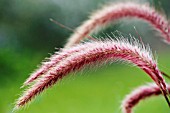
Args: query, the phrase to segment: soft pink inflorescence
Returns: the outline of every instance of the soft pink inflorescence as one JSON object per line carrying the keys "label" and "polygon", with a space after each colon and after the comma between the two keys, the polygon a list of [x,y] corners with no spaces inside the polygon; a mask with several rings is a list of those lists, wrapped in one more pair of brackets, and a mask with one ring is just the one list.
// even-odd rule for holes
{"label": "soft pink inflorescence", "polygon": [[[48,72],[44,73],[42,76],[35,80],[34,84],[30,86],[31,87],[26,90],[25,90],[23,94],[18,100],[16,103],[16,108],[23,106],[30,101],[37,95],[39,94],[47,88],[53,85],[60,79],[61,79],[68,74],[79,70],[83,68],[84,66],[89,65],[96,63],[101,63],[110,60],[123,60],[131,63],[137,66],[146,72],[155,82],[163,92],[165,94],[167,94],[165,81],[162,77],[161,73],[158,69],[156,61],[153,58],[152,54],[148,51],[149,49],[150,48],[146,48],[134,39],[132,43],[124,39],[117,39],[117,41],[111,40],[104,41],[90,42],[84,44],[80,44],[74,47],[77,48],[87,48],[83,50],[80,49],[78,52],[74,52],[65,58],[56,65],[48,70]],[[70,52],[68,51],[73,51],[71,47],[70,49],[66,49],[65,51]],[[62,51],[57,55],[62,55]],[[90,47],[88,46],[91,45]]]}
{"label": "soft pink inflorescence", "polygon": [[86,21],[75,30],[77,31],[73,33],[66,44],[65,47],[69,47],[73,45],[78,43],[87,36],[105,25],[106,25],[112,22],[113,21],[121,19],[127,17],[132,17],[144,20],[145,21],[146,21],[152,25],[154,29],[158,30],[161,34],[165,41],[165,42],[170,43],[170,29],[168,21],[166,20],[164,16],[159,13],[153,8],[149,7],[150,6],[145,4],[141,5],[136,3],[128,2],[126,3],[120,3],[108,5],[92,14],[88,20]]}
{"label": "soft pink inflorescence", "polygon": [[[153,84],[148,84],[150,85],[138,87],[137,89],[132,91],[133,92],[126,96],[127,97],[123,100],[122,105],[122,109],[123,113],[132,113],[133,111],[132,109],[141,101],[152,96],[156,96],[162,94],[161,90],[160,89],[157,85]],[[170,91],[170,87],[168,84],[167,86],[167,90]]]}

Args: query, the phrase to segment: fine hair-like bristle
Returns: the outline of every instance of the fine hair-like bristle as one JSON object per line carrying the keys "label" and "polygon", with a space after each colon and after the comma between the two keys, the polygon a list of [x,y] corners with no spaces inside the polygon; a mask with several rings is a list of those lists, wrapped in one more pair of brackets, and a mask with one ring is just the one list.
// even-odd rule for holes
{"label": "fine hair-like bristle", "polygon": [[[156,61],[154,60],[149,48],[145,48],[144,45],[140,45],[138,41],[135,38],[133,41],[129,41],[123,38],[115,40],[110,40],[92,42],[88,42],[84,44],[80,44],[74,47],[75,48],[79,49],[80,48],[87,48],[83,50],[81,50],[81,49],[72,53],[72,54],[68,56],[62,60],[56,65],[51,68],[39,78],[35,80],[34,84],[32,84],[29,88],[24,91],[22,96],[17,100],[16,104],[16,108],[23,106],[33,99],[34,97],[42,92],[47,88],[54,85],[59,79],[61,79],[68,74],[72,72],[78,71],[87,65],[90,65],[96,63],[96,62],[101,63],[110,60],[121,60],[129,62],[137,66],[147,73],[155,82],[159,87],[164,94],[167,94],[165,81],[162,77],[161,73],[158,69]],[[69,49],[64,50],[68,52],[73,51],[73,47]],[[62,55],[62,50],[61,53],[58,53],[59,56]],[[91,45],[91,47],[88,46]]]}
{"label": "fine hair-like bristle", "polygon": [[[156,96],[162,94],[162,93],[160,89],[157,85],[152,83],[152,84],[147,85],[143,86],[141,86],[132,91],[131,93],[126,96],[126,97],[123,101],[121,106],[122,108],[123,113],[131,113],[133,112],[133,108],[141,101],[152,96]],[[168,84],[167,86],[167,90],[170,91],[170,87]]]}
{"label": "fine hair-like bristle", "polygon": [[152,7],[148,7],[150,6],[145,4],[141,5],[136,3],[130,2],[126,2],[128,3],[119,3],[115,4],[107,5],[101,9],[98,10],[91,15],[90,18],[77,28],[73,34],[72,34],[68,40],[68,41],[65,46],[67,48],[73,45],[78,43],[89,35],[95,31],[96,31],[102,27],[116,20],[118,20],[127,17],[132,17],[140,19],[145,21],[152,25],[154,29],[159,31],[164,39],[165,42],[170,43],[170,28],[168,24],[168,20],[162,15],[158,12]]}

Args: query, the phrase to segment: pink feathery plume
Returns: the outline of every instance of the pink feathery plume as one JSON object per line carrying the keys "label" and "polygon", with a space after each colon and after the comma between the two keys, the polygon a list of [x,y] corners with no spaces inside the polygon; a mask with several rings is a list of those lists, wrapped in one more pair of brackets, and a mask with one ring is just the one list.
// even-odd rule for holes
{"label": "pink feathery plume", "polygon": [[[117,41],[111,40],[93,42],[89,42],[84,44],[80,44],[75,47],[80,48],[87,48],[84,50],[79,49],[79,52],[75,52],[69,56],[65,58],[52,68],[49,69],[47,73],[43,74],[42,76],[35,80],[34,84],[30,86],[31,87],[24,91],[22,96],[20,97],[16,103],[16,108],[23,106],[33,99],[34,97],[42,92],[47,88],[54,85],[57,81],[72,72],[78,71],[79,70],[88,65],[91,65],[95,63],[101,63],[110,60],[121,60],[129,62],[137,66],[147,73],[155,82],[159,87],[163,93],[166,98],[167,93],[166,86],[164,79],[162,77],[161,73],[158,69],[156,61],[154,60],[149,48],[145,48],[144,46],[139,44],[139,42],[134,39],[133,41],[129,42],[128,40],[124,39],[117,39]],[[71,48],[66,51],[73,51],[72,48]],[[90,48],[89,45],[93,45]],[[58,55],[62,54],[62,50],[60,54],[58,54]]]}
{"label": "pink feathery plume", "polygon": [[[152,96],[156,96],[162,94],[161,90],[160,89],[157,85],[153,84],[148,84],[150,85],[138,87],[137,89],[132,91],[133,92],[126,96],[126,97],[123,101],[122,105],[122,109],[123,113],[130,113],[134,112],[131,110],[141,101]],[[167,90],[170,91],[170,87],[168,84],[167,86]]]}
{"label": "pink feathery plume", "polygon": [[108,5],[92,14],[88,20],[78,27],[68,40],[68,41],[65,46],[65,47],[69,47],[80,42],[80,41],[86,37],[88,38],[88,35],[92,33],[105,25],[107,25],[113,21],[121,19],[127,17],[132,17],[140,19],[145,21],[152,25],[154,29],[158,30],[161,34],[164,39],[167,43],[170,43],[170,29],[168,21],[166,20],[164,16],[159,13],[153,8],[149,7],[150,6],[145,4],[143,5],[138,4],[136,3],[129,2],[125,3],[120,3]]}

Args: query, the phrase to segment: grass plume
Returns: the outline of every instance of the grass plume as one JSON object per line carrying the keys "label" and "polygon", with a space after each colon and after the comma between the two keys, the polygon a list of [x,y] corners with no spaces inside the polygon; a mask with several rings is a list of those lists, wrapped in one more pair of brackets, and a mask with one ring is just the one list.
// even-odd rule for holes
{"label": "grass plume", "polygon": [[101,9],[98,10],[91,15],[90,18],[77,28],[73,34],[71,35],[66,44],[65,47],[69,47],[80,42],[82,40],[87,37],[87,38],[89,37],[88,35],[99,29],[104,26],[116,20],[119,20],[126,17],[137,18],[145,21],[152,25],[154,29],[160,32],[165,42],[170,43],[170,29],[169,24],[167,19],[153,8],[148,5],[144,4],[142,5],[135,3],[131,2],[127,2],[127,3],[115,3],[106,6]]}
{"label": "grass plume", "polygon": [[[34,98],[41,93],[46,89],[53,85],[59,80],[70,73],[73,72],[80,70],[84,67],[88,65],[91,65],[97,63],[102,63],[108,61],[122,60],[130,63],[135,65],[140,68],[148,74],[158,86],[160,88],[166,98],[167,93],[166,86],[165,82],[157,66],[157,64],[153,57],[149,47],[144,47],[144,45],[139,44],[139,42],[135,39],[128,41],[129,40],[122,38],[118,38],[120,39],[114,40],[112,39],[100,41],[88,42],[84,44],[80,44],[74,47],[67,49],[65,49],[57,54],[56,53],[53,57],[55,58],[55,56],[60,57],[62,57],[61,58],[60,62],[56,64],[45,73],[44,73],[37,79],[34,82],[29,88],[24,91],[22,96],[17,100],[15,108],[19,108],[25,105]],[[63,51],[67,51],[69,53],[73,52],[66,57],[63,56]],[[76,48],[78,51],[72,50]],[[80,49],[82,48],[87,48],[85,49]],[[48,62],[51,63],[53,62]]]}
{"label": "grass plume", "polygon": [[[141,101],[152,96],[157,96],[162,94],[161,90],[160,89],[157,85],[153,84],[148,84],[150,85],[142,86],[141,86],[134,90],[128,95],[126,97],[123,101],[122,104],[122,109],[123,113],[132,113],[134,107]],[[170,87],[168,84],[167,86],[167,90],[170,91]]]}

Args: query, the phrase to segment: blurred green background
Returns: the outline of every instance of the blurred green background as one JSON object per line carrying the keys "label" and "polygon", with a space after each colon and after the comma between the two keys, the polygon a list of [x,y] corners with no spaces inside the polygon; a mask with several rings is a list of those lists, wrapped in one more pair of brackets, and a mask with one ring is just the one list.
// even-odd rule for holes
{"label": "blurred green background", "polygon": [[[67,39],[71,34],[72,32],[60,27],[49,21],[50,17],[73,29],[80,25],[83,21],[87,19],[89,14],[104,4],[111,2],[118,2],[113,0],[35,0],[0,0],[0,113],[11,113],[14,106],[14,101],[20,96],[22,89],[20,87],[29,74],[34,71],[43,59],[53,54],[55,50],[54,48],[58,48],[63,47]],[[115,63],[98,68],[90,69],[69,76],[65,78],[52,88],[49,89],[35,99],[32,103],[21,110],[17,113],[121,113],[120,105],[123,98],[136,87],[152,81],[144,72],[137,68],[120,63]],[[133,27],[135,26],[142,38],[144,43],[149,44],[154,52],[156,52],[160,69],[170,74],[170,46],[160,41],[159,34],[155,31],[145,22],[135,19],[127,19],[111,24],[108,28],[97,34],[94,36],[101,36],[104,32],[109,34],[117,30],[128,36],[129,33],[136,37],[137,36]],[[166,113],[170,111],[163,97],[159,96],[160,97],[154,97],[140,103],[135,109],[135,113]],[[154,0],[150,1],[144,0],[140,3],[149,3],[161,12],[165,14],[168,18],[170,14],[170,4],[169,0]]]}

